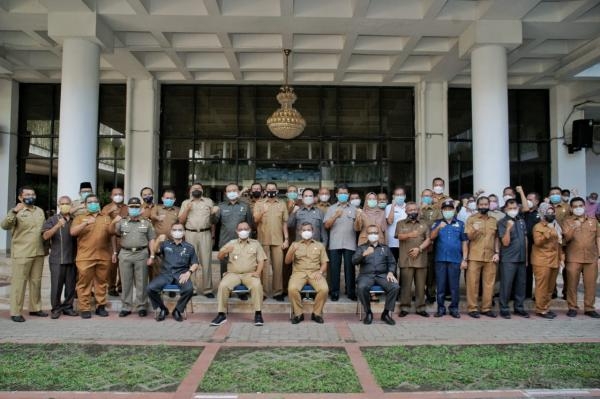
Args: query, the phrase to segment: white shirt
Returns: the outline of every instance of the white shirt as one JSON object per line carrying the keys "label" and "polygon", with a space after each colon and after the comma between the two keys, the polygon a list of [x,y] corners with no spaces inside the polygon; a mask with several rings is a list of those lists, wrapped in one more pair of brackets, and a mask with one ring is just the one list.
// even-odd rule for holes
{"label": "white shirt", "polygon": [[405,211],[405,204],[401,205],[393,204],[388,204],[385,209],[386,220],[389,215],[393,206],[394,216],[394,220],[392,224],[388,225],[386,234],[387,236],[387,245],[392,248],[399,248],[399,240],[395,238],[394,239],[396,228],[398,222],[407,218],[407,215]]}

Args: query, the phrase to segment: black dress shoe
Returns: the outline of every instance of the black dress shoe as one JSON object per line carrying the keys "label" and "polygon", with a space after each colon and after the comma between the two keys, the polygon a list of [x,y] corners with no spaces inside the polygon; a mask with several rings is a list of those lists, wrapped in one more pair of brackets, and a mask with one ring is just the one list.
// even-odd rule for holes
{"label": "black dress shoe", "polygon": [[396,324],[389,313],[390,312],[383,312],[381,316],[381,320],[385,322],[386,324],[390,325],[394,325]]}
{"label": "black dress shoe", "polygon": [[183,320],[183,318],[179,310],[175,309],[174,308],[172,315],[173,319],[177,321],[178,322],[182,322]]}
{"label": "black dress shoe", "polygon": [[357,296],[355,295],[350,295],[349,294],[348,299],[354,302],[358,301],[357,300]]}
{"label": "black dress shoe", "polygon": [[205,295],[205,297],[210,299],[214,299],[215,297],[213,293],[209,293]]}
{"label": "black dress shoe", "polygon": [[167,314],[168,314],[168,310],[165,308],[161,308],[158,312],[156,318],[156,320],[160,322],[160,321],[164,321]]}
{"label": "black dress shoe", "polygon": [[553,317],[557,317],[557,314],[551,310],[550,309],[547,313],[553,316]]}
{"label": "black dress shoe", "polygon": [[451,311],[450,313],[451,317],[455,318],[456,319],[460,318],[461,317],[459,312],[457,311]]}
{"label": "black dress shoe", "polygon": [[511,319],[511,317],[510,312],[506,311],[501,311],[500,314],[501,317],[505,319]]}
{"label": "black dress shoe", "polygon": [[339,293],[334,293],[332,294],[331,295],[331,301],[335,301],[334,302],[339,300]]}
{"label": "black dress shoe", "polygon": [[416,314],[421,316],[424,317],[430,317],[429,313],[425,311],[417,311]]}
{"label": "black dress shoe", "polygon": [[92,311],[82,311],[80,315],[82,319],[90,319],[92,317],[91,312]]}
{"label": "black dress shoe", "polygon": [[25,318],[23,316],[19,315],[15,316],[11,316],[11,320],[15,322],[25,322]]}
{"label": "black dress shoe", "polygon": [[364,319],[363,318],[363,323],[367,325],[372,324],[373,319],[373,315],[372,312],[368,312],[370,313],[366,313]]}
{"label": "black dress shoe", "polygon": [[480,318],[480,313],[476,311],[470,311],[472,312],[468,312],[468,315],[473,318],[477,318],[476,319]]}
{"label": "black dress shoe", "polygon": [[482,312],[481,314],[491,318],[496,318],[497,316],[496,312],[495,312],[491,310],[490,310],[486,312]]}
{"label": "black dress shoe", "polygon": [[445,314],[445,312],[443,312],[439,311],[435,313],[434,316],[435,318],[439,318],[444,316]]}
{"label": "black dress shoe", "polygon": [[547,319],[554,319],[555,317],[556,316],[552,316],[549,312],[545,313],[536,313],[537,316]]}
{"label": "black dress shoe", "polygon": [[69,316],[79,316],[79,313],[75,311],[72,309],[68,309],[63,311],[63,314]]}
{"label": "black dress shoe", "polygon": [[44,317],[48,317],[48,313],[45,312],[41,310],[39,311],[33,312],[29,312],[30,317],[31,316]]}
{"label": "black dress shoe", "polygon": [[57,319],[61,316],[61,312],[59,311],[53,311],[55,312],[51,312],[51,319]]}
{"label": "black dress shoe", "polygon": [[565,314],[569,317],[576,317],[577,315],[577,311],[574,309],[569,309],[567,313]]}
{"label": "black dress shoe", "polygon": [[523,310],[516,310],[515,309],[514,314],[520,316],[524,318],[528,318],[530,317],[529,313]]}
{"label": "black dress shoe", "polygon": [[399,312],[399,316],[402,317],[406,317],[409,313],[406,311],[402,310]]}
{"label": "black dress shoe", "polygon": [[319,315],[315,315],[313,312],[311,315],[311,320],[315,321],[316,323],[323,324],[324,322],[324,321],[323,317]]}
{"label": "black dress shoe", "polygon": [[262,326],[264,325],[264,321],[261,312],[256,312],[255,314],[254,321],[254,325],[257,326]]}
{"label": "black dress shoe", "polygon": [[102,317],[106,317],[110,315],[108,313],[106,310],[104,305],[101,305],[97,307],[95,311],[95,314]]}
{"label": "black dress shoe", "polygon": [[210,324],[212,326],[219,326],[227,322],[227,318],[225,314],[226,313],[219,313],[212,321]]}
{"label": "black dress shoe", "polygon": [[590,317],[595,318],[600,318],[600,314],[594,310],[590,311],[585,311],[584,314]]}
{"label": "black dress shoe", "polygon": [[303,314],[299,316],[295,316],[291,319],[291,323],[294,324],[298,324],[304,320],[304,316]]}
{"label": "black dress shoe", "polygon": [[121,310],[118,315],[120,317],[124,317],[129,316],[132,312],[128,310]]}
{"label": "black dress shoe", "polygon": [[146,309],[142,309],[138,311],[138,316],[141,317],[146,317],[147,315],[147,311]]}

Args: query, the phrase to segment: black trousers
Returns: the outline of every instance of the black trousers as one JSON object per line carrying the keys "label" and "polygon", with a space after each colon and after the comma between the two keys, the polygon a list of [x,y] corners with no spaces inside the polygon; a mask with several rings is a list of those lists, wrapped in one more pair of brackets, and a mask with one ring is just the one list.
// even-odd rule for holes
{"label": "black trousers", "polygon": [[524,262],[513,263],[507,262],[502,262],[500,265],[500,293],[499,297],[500,305],[500,310],[503,312],[509,312],[509,301],[511,297],[511,292],[514,292],[514,302],[513,306],[515,311],[524,311],[524,303],[526,287],[526,268]]}
{"label": "black trousers", "polygon": [[192,297],[193,293],[193,285],[190,279],[181,285],[175,277],[162,274],[155,278],[148,284],[147,289],[148,296],[150,299],[153,309],[161,308],[162,309],[167,309],[162,299],[161,294],[162,289],[165,285],[172,284],[176,284],[181,288],[180,296],[175,308],[181,313],[185,311],[187,304]]}
{"label": "black trousers", "polygon": [[400,288],[398,283],[389,282],[387,279],[387,274],[381,274],[377,275],[369,274],[359,274],[357,281],[357,296],[364,309],[365,313],[371,313],[371,297],[369,291],[373,285],[380,285],[384,290],[386,294],[385,305],[384,309],[390,312],[394,311],[396,299]]}
{"label": "black trousers", "polygon": [[[61,312],[73,309],[73,302],[75,297],[76,287],[76,279],[77,271],[74,263],[68,264],[50,263],[51,290],[50,295],[52,312]],[[61,299],[63,295],[63,288],[64,290],[64,301]]]}

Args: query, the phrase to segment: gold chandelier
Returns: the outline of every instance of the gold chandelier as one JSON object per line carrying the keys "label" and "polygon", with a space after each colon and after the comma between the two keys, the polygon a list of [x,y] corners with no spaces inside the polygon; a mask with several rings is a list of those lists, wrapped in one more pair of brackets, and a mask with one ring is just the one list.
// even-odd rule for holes
{"label": "gold chandelier", "polygon": [[276,97],[281,106],[267,120],[267,125],[272,133],[279,138],[284,139],[292,139],[300,135],[303,131],[306,125],[305,121],[301,114],[292,106],[297,99],[297,97],[292,87],[288,85],[288,60],[291,50],[284,48],[284,83]]}

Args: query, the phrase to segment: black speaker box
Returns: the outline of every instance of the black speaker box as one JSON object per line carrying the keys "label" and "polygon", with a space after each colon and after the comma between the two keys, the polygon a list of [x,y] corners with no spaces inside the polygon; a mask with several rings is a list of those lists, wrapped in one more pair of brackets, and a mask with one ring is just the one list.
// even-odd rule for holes
{"label": "black speaker box", "polygon": [[574,120],[572,126],[572,144],[574,149],[589,148],[593,146],[593,119],[580,119],[578,120]]}

